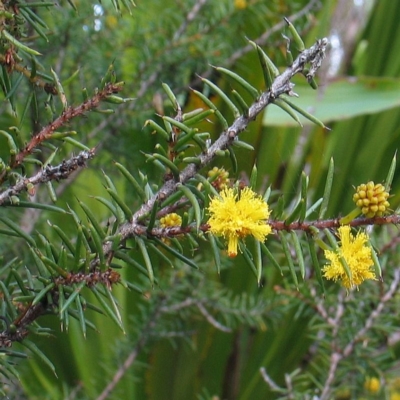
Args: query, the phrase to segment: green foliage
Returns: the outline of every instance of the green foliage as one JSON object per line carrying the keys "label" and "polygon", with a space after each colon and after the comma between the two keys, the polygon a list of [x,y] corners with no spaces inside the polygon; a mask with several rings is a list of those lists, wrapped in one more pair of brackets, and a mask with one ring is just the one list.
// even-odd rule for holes
{"label": "green foliage", "polygon": [[[340,2],[328,2],[318,11],[318,2],[242,1],[135,2],[126,0],[98,3],[77,1],[57,6],[50,2],[0,2],[0,75],[2,113],[0,117],[0,222],[2,266],[0,270],[0,370],[3,396],[38,398],[126,398],[177,399],[200,398],[277,399],[386,398],[396,393],[397,333],[395,313],[400,282],[396,233],[398,194],[396,154],[398,133],[397,74],[400,58],[392,55],[386,70],[386,54],[380,48],[392,48],[399,5],[385,0],[375,6],[349,70],[356,78],[343,77],[332,82],[322,74],[322,88],[317,88],[316,72],[324,66],[328,43],[322,22]],[[367,245],[361,246],[377,279],[346,290],[326,280],[326,268],[340,268],[349,281],[358,279],[364,268],[356,251],[348,257],[346,240],[338,238],[337,228],[346,221],[353,229],[348,241],[357,243],[359,229],[372,224]],[[352,187],[371,180],[381,181],[386,191],[391,191],[391,209],[385,216],[366,218],[350,208]],[[215,234],[209,218],[209,206],[216,197],[227,201],[222,189],[232,188],[230,208],[221,208],[220,217],[230,227],[222,237]],[[268,203],[269,220],[258,216],[259,210],[244,207],[259,201]],[[262,243],[256,227],[261,219],[272,231]],[[338,254],[339,263],[327,262],[327,250]],[[226,257],[231,244],[240,250],[235,258]],[[257,201],[250,203],[244,195],[246,186]],[[374,44],[384,25],[383,46]],[[375,392],[371,388],[374,377],[380,382]]]}

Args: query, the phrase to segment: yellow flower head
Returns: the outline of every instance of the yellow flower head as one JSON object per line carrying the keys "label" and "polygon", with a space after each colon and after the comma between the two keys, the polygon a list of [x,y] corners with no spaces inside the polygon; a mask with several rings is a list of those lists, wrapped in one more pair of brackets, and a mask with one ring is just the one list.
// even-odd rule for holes
{"label": "yellow flower head", "polygon": [[228,238],[228,253],[231,258],[237,255],[238,239],[246,236],[251,235],[261,242],[265,241],[265,237],[271,232],[271,226],[265,222],[269,217],[270,211],[267,203],[259,196],[249,188],[245,187],[239,194],[232,188],[228,188],[221,191],[220,196],[212,198],[209,207],[210,218],[208,222],[211,233]]}
{"label": "yellow flower head", "polygon": [[365,380],[364,384],[364,388],[368,391],[372,393],[378,393],[380,389],[380,380],[376,377],[369,377]]}
{"label": "yellow flower head", "polygon": [[238,9],[245,9],[247,6],[247,0],[235,0],[234,3],[235,8]]}
{"label": "yellow flower head", "polygon": [[[374,264],[372,258],[371,247],[363,245],[369,240],[367,234],[360,232],[354,237],[351,233],[350,226],[346,225],[338,228],[338,235],[342,244],[335,251],[325,250],[325,257],[331,262],[323,268],[324,278],[336,281],[341,280],[343,286],[348,289],[361,284],[364,280],[371,279],[376,279],[375,274],[372,268]],[[345,261],[351,273],[350,278],[347,274],[341,261],[341,257]]]}
{"label": "yellow flower head", "polygon": [[353,200],[357,206],[367,218],[371,218],[376,216],[380,217],[386,213],[390,205],[388,201],[389,193],[382,184],[375,184],[372,180],[366,184],[359,185],[356,189],[356,193],[353,195]]}
{"label": "yellow flower head", "polygon": [[181,226],[182,222],[182,218],[177,214],[175,213],[166,214],[166,215],[160,219],[160,224],[162,228],[178,226]]}
{"label": "yellow flower head", "polygon": [[223,189],[228,186],[229,180],[229,172],[227,172],[224,168],[212,167],[214,168],[208,171],[208,175],[212,180],[211,185],[219,191]]}

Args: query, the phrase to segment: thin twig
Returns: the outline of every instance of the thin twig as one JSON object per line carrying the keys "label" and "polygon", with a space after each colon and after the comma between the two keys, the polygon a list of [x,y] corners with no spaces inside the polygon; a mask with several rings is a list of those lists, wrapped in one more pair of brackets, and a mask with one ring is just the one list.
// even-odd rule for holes
{"label": "thin twig", "polygon": [[20,194],[21,192],[29,190],[29,187],[55,180],[57,181],[65,179],[69,177],[71,173],[85,166],[87,161],[93,158],[95,154],[95,149],[91,149],[90,151],[83,151],[67,160],[65,160],[60,164],[53,167],[49,165],[44,168],[30,178],[25,178],[21,179],[15,184],[0,193],[0,205],[8,201],[11,196]]}
{"label": "thin twig", "polygon": [[[340,327],[340,320],[344,310],[343,302],[339,300],[337,311],[335,318],[336,324],[333,328],[333,338],[332,345],[333,351],[331,355],[329,372],[326,380],[319,400],[327,400],[331,398],[332,385],[335,379],[337,369],[340,363],[344,358],[348,358],[353,352],[357,343],[366,336],[367,332],[372,328],[375,321],[383,312],[386,304],[389,301],[395,296],[399,288],[400,282],[400,269],[396,269],[394,272],[394,277],[389,289],[380,299],[381,300],[365,322],[363,327],[358,331],[345,347],[342,351],[336,348],[336,340]],[[343,299],[343,290],[341,293]]]}
{"label": "thin twig", "polygon": [[[131,223],[125,226],[127,238],[133,236],[148,235],[159,238],[166,237],[172,237],[197,231],[195,224],[185,226],[185,227],[176,226],[161,228],[163,227],[157,227],[149,231],[146,226],[139,223],[135,224]],[[277,232],[282,231],[302,231],[307,232],[312,231],[313,228],[320,230],[327,228],[331,229],[338,228],[343,225],[340,222],[340,218],[335,219],[331,219],[306,222],[295,222],[286,225],[284,221],[279,221],[269,220],[265,222],[271,226],[273,230]],[[348,225],[354,227],[381,225],[396,225],[400,224],[400,215],[396,214],[392,214],[381,217],[361,218],[352,220]],[[211,227],[207,224],[201,224],[199,230],[203,232],[208,232]],[[162,216],[169,212],[172,212],[173,208],[169,206],[167,210],[163,210],[157,214],[158,217]]]}
{"label": "thin twig", "polygon": [[265,368],[263,366],[261,369],[260,367],[260,372],[264,380],[269,386],[272,390],[281,392],[285,390],[283,389],[277,385],[267,373]]}
{"label": "thin twig", "polygon": [[197,16],[199,12],[205,4],[206,4],[207,0],[197,0],[197,1],[189,12],[186,16],[183,22],[176,32],[175,33],[173,37],[173,41],[178,39],[185,31],[187,27]]}
{"label": "thin twig", "polygon": [[201,313],[206,319],[209,323],[217,329],[223,332],[229,333],[233,330],[223,325],[214,318],[206,309],[200,301],[196,305]]}
{"label": "thin twig", "polygon": [[365,323],[363,327],[346,346],[343,351],[343,356],[348,357],[353,351],[356,344],[361,338],[365,337],[366,333],[372,328],[374,322],[382,313],[384,309],[386,303],[393,298],[397,291],[399,287],[400,279],[400,269],[396,269],[394,272],[394,277],[389,289],[381,298],[380,301],[376,307],[371,313]]}
{"label": "thin twig", "polygon": [[136,359],[149,340],[150,334],[154,329],[162,313],[161,310],[164,303],[166,299],[162,299],[158,304],[153,312],[149,317],[148,321],[144,327],[141,331],[141,334],[132,352],[128,356],[120,367],[114,375],[112,379],[102,392],[97,398],[96,400],[103,400],[107,399],[116,386]]}
{"label": "thin twig", "polygon": [[337,351],[336,346],[337,335],[338,335],[340,325],[340,321],[344,314],[344,307],[343,303],[344,299],[344,291],[340,291],[338,295],[338,301],[336,310],[336,314],[334,318],[334,323],[332,327],[332,353],[330,359],[330,365],[327,378],[319,400],[324,400],[329,398],[332,384],[335,378],[335,376],[338,365],[342,358],[342,355]]}
{"label": "thin twig", "polygon": [[[13,169],[21,165],[26,157],[30,155],[41,143],[52,138],[53,134],[60,128],[66,125],[69,121],[90,111],[98,107],[102,101],[104,101],[107,97],[116,93],[122,90],[123,85],[119,83],[114,84],[108,83],[105,88],[99,91],[92,97],[76,107],[69,107],[65,109],[61,115],[45,127],[39,132],[33,135],[31,139],[23,149],[18,152],[10,163],[9,167]],[[4,182],[9,169],[5,169],[0,175],[0,182]]]}

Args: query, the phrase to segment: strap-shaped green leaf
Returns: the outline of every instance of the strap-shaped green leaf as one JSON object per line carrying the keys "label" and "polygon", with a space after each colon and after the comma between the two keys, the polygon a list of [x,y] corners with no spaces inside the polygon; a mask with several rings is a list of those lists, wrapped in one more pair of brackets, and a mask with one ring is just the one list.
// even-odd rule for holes
{"label": "strap-shaped green leaf", "polygon": [[68,107],[68,104],[65,93],[64,89],[58,76],[56,72],[52,69],[51,68],[51,73],[53,76],[54,81],[57,89],[58,96],[63,106],[63,107],[65,111]]}
{"label": "strap-shaped green leaf", "polygon": [[236,106],[224,92],[222,89],[221,89],[215,84],[209,80],[204,78],[201,78],[202,82],[209,86],[215,94],[216,94],[221,97],[222,100],[224,101],[231,111],[234,117],[234,118],[238,118],[240,115],[240,113]]}
{"label": "strap-shaped green leaf", "polygon": [[54,225],[49,221],[47,221],[50,227],[52,227],[54,230],[71,253],[73,255],[75,255],[75,248],[74,246],[65,233],[61,228],[56,225]]}
{"label": "strap-shaped green leaf", "polygon": [[[230,145],[227,150],[228,150],[230,159],[231,160],[233,173],[236,174],[238,170],[238,164],[235,152],[234,151],[231,147]],[[236,144],[237,146],[237,143]]]}
{"label": "strap-shaped green leaf", "polygon": [[157,153],[153,153],[150,155],[146,155],[147,159],[151,161],[158,160],[161,164],[167,168],[169,168],[174,177],[174,179],[178,181],[180,172],[179,168],[175,165],[173,161],[162,155]]}
{"label": "strap-shaped green leaf", "polygon": [[250,189],[251,187],[254,191],[256,188],[257,182],[258,172],[256,164],[254,164],[252,169],[249,181],[250,185]]}
{"label": "strap-shaped green leaf", "polygon": [[[209,183],[213,181],[212,180],[210,177],[210,180],[206,179],[203,175],[197,174],[196,173],[195,178],[203,184],[204,188],[205,191],[208,196],[213,195],[211,196],[216,196],[218,195],[218,191]],[[216,174],[214,179],[215,179],[219,176],[217,175]]]}
{"label": "strap-shaped green leaf", "polygon": [[305,209],[305,204],[304,199],[300,198],[293,210],[285,220],[285,225],[289,225],[296,220],[300,219],[301,214],[303,209]]}
{"label": "strap-shaped green leaf", "polygon": [[40,36],[48,43],[48,39],[43,29],[42,28],[48,29],[47,25],[45,23],[36,13],[32,11],[32,9],[28,7],[24,8],[25,7],[19,7],[19,11],[20,13],[38,34]]}
{"label": "strap-shaped green leaf", "polygon": [[70,305],[74,302],[76,297],[79,295],[83,288],[84,286],[85,288],[86,282],[84,281],[80,282],[80,283],[73,285],[73,290],[72,292],[66,300],[62,308],[60,308],[60,314],[61,314],[68,309]]}
{"label": "strap-shaped green leaf", "polygon": [[[11,268],[11,270],[10,271],[14,278],[22,293],[27,296],[28,295],[30,295],[30,293],[28,289],[27,288],[29,287],[23,280],[21,276],[15,268]],[[32,285],[31,289],[33,287]]]}
{"label": "strap-shaped green leaf", "polygon": [[396,151],[394,156],[393,156],[392,160],[387,176],[385,180],[385,187],[386,191],[390,192],[391,187],[395,171],[396,171],[396,165],[397,151]]}
{"label": "strap-shaped green leaf", "polygon": [[317,255],[316,248],[313,238],[309,233],[308,235],[308,239],[307,241],[311,258],[312,263],[315,273],[315,275],[323,293],[325,293],[325,289],[324,284],[322,277],[321,270],[321,266]]}
{"label": "strap-shaped green leaf", "polygon": [[24,239],[30,246],[35,247],[36,247],[36,243],[34,239],[27,233],[20,228],[21,227],[7,217],[1,215],[0,220],[0,221],[4,223],[6,225],[12,230],[20,237]]}
{"label": "strap-shaped green leaf", "polygon": [[250,151],[254,151],[255,150],[253,146],[250,144],[246,142],[236,139],[232,142],[232,147],[235,147],[245,149]]}
{"label": "strap-shaped green leaf", "polygon": [[61,325],[61,330],[63,330],[68,331],[69,325],[69,316],[67,311],[65,311],[61,312],[61,311],[64,307],[65,301],[66,301],[63,284],[62,286],[60,283],[57,287],[58,289],[58,297],[59,295],[58,301],[59,313],[59,318]]}
{"label": "strap-shaped green leaf", "polygon": [[96,231],[96,232],[102,240],[106,235],[104,230],[100,225],[96,217],[89,207],[84,203],[78,199],[78,202],[80,206],[83,210],[90,221],[93,227]]}
{"label": "strap-shaped green leaf", "polygon": [[303,202],[303,207],[300,212],[299,222],[303,222],[305,220],[307,208],[307,203],[308,189],[309,179],[307,175],[306,175],[303,170],[301,177],[301,198]]}
{"label": "strap-shaped green leaf", "polygon": [[174,256],[182,261],[186,264],[196,269],[198,269],[198,267],[196,263],[190,259],[186,257],[181,253],[180,253],[173,248],[174,247],[169,246],[159,239],[157,238],[153,238],[154,241],[161,247],[165,250],[172,254]]}
{"label": "strap-shaped green leaf", "polygon": [[182,132],[179,136],[175,146],[175,150],[179,153],[187,143],[191,140],[193,140],[194,136],[199,132],[195,129],[191,129],[191,131],[189,132]]}
{"label": "strap-shaped green leaf", "polygon": [[207,119],[207,118],[215,113],[215,110],[211,109],[204,110],[201,108],[199,109],[192,111],[194,112],[189,112],[182,115],[183,122],[188,126],[194,125],[202,121]]}
{"label": "strap-shaped green leaf", "polygon": [[279,97],[292,108],[300,114],[315,124],[325,129],[329,130],[329,128],[325,126],[323,122],[294,103],[287,98],[283,96]]}
{"label": "strap-shaped green leaf", "polygon": [[306,219],[314,212],[319,208],[323,201],[323,199],[321,198],[319,199],[309,207],[306,211],[305,217]]}
{"label": "strap-shaped green leaf", "polygon": [[295,231],[291,231],[291,235],[297,259],[299,266],[301,276],[304,281],[305,275],[305,265],[304,261],[303,252],[300,241],[298,235]]}
{"label": "strap-shaped green leaf", "polygon": [[200,98],[209,108],[214,110],[217,118],[220,122],[224,130],[228,129],[229,126],[227,121],[225,118],[212,101],[205,96],[205,95],[200,92],[196,90],[192,90],[194,94]]}
{"label": "strap-shaped green leaf", "polygon": [[[114,255],[116,258],[121,260],[134,267],[141,273],[145,276],[148,277],[148,272],[146,268],[131,257],[127,254],[121,250],[119,250],[114,253]],[[155,278],[153,283],[157,284],[157,280]]]}
{"label": "strap-shaped green leaf", "polygon": [[382,269],[377,253],[372,245],[370,243],[371,252],[371,256],[374,263],[375,274],[381,279],[382,279]]}
{"label": "strap-shaped green leaf", "polygon": [[119,314],[116,314],[114,310],[109,306],[103,297],[104,296],[100,293],[98,288],[95,287],[91,288],[91,289],[94,294],[105,312],[111,319],[111,320],[115,322],[118,327],[120,328],[123,333],[125,333],[125,331],[123,327],[122,322],[119,316]]}
{"label": "strap-shaped green leaf", "polygon": [[167,131],[154,121],[152,120],[147,120],[144,125],[145,126],[149,126],[153,129],[158,133],[159,133],[164,140],[169,141],[170,139],[170,133],[167,132]]}
{"label": "strap-shaped green leaf", "polygon": [[92,197],[101,203],[111,211],[111,212],[116,218],[118,224],[121,224],[124,219],[124,216],[122,220],[118,218],[120,218],[120,214],[118,211],[116,206],[110,201],[102,197],[96,196],[94,197]]}
{"label": "strap-shaped green leaf", "polygon": [[118,193],[111,188],[106,188],[106,190],[110,195],[115,202],[116,202],[123,212],[125,217],[127,220],[131,220],[133,215],[133,214],[130,208],[129,207],[122,199],[118,194]]}
{"label": "strap-shaped green leaf", "polygon": [[4,136],[6,138],[9,149],[9,153],[12,155],[16,155],[18,151],[18,147],[14,140],[13,136],[9,133],[3,130],[0,130],[0,135]]}
{"label": "strap-shaped green leaf", "polygon": [[262,274],[262,267],[263,267],[261,251],[261,243],[258,239],[253,239],[254,241],[254,260],[256,268],[257,273],[256,277],[258,286],[260,286],[261,282]]}
{"label": "strap-shaped green leaf", "polygon": [[332,157],[330,160],[325,186],[323,197],[323,202],[322,202],[319,214],[319,219],[323,219],[326,213],[328,206],[331,191],[332,187],[334,171],[334,161]]}
{"label": "strap-shaped green leaf", "polygon": [[177,188],[177,189],[183,193],[188,199],[192,205],[194,211],[196,223],[196,228],[198,232],[201,222],[202,218],[201,215],[201,211],[199,203],[196,196],[193,193],[190,189],[190,188],[184,185],[178,183]]}
{"label": "strap-shaped green leaf", "polygon": [[84,338],[86,338],[86,322],[80,296],[76,296],[75,300],[75,304],[77,308],[77,314],[81,330]]}
{"label": "strap-shaped green leaf", "polygon": [[234,72],[228,69],[220,67],[214,67],[217,71],[222,73],[228,76],[234,80],[237,83],[245,90],[249,93],[253,100],[257,99],[259,95],[259,91],[243,78]]}
{"label": "strap-shaped green leaf", "polygon": [[2,297],[7,305],[7,312],[11,315],[12,319],[15,319],[17,315],[17,312],[13,303],[13,300],[9,291],[4,282],[0,280],[0,289],[3,295]]}
{"label": "strap-shaped green leaf", "polygon": [[36,305],[55,287],[55,283],[53,282],[52,282],[46,286],[37,294],[32,302],[32,306]]}
{"label": "strap-shaped green leaf", "polygon": [[293,109],[286,103],[281,99],[280,98],[276,98],[272,104],[277,106],[279,107],[289,115],[298,123],[300,127],[303,127],[303,125],[300,120],[297,113],[293,111]]}
{"label": "strap-shaped green leaf", "polygon": [[97,229],[94,229],[93,225],[89,224],[90,233],[94,243],[99,260],[99,264],[101,271],[105,271],[108,267],[107,267],[104,253],[103,248],[103,241],[98,234],[96,230]]}
{"label": "strap-shaped green leaf", "polygon": [[148,253],[144,240],[139,237],[135,237],[136,243],[137,243],[142,255],[145,264],[147,269],[148,277],[152,286],[154,285],[154,274],[152,262]]}
{"label": "strap-shaped green leaf", "polygon": [[300,52],[305,50],[305,46],[303,41],[301,37],[294,26],[289,20],[288,18],[284,17],[284,19],[288,26],[289,32],[290,32],[297,47],[297,48]]}
{"label": "strap-shaped green leaf", "polygon": [[151,251],[155,253],[166,263],[172,268],[174,267],[173,263],[161,250],[157,248],[157,246],[152,243],[146,243],[146,245]]}
{"label": "strap-shaped green leaf", "polygon": [[261,243],[261,250],[268,259],[276,269],[280,272],[281,276],[283,276],[283,274],[282,269],[280,265],[276,260],[271,252],[268,248],[264,243]]}
{"label": "strap-shaped green leaf", "polygon": [[52,363],[47,357],[34,343],[27,339],[26,339],[21,342],[23,346],[27,348],[49,367],[55,376],[57,377],[57,376],[54,365]]}
{"label": "strap-shaped green leaf", "polygon": [[249,115],[249,106],[239,93],[235,90],[232,90],[232,93],[233,99],[236,103],[241,114],[245,116],[247,118]]}
{"label": "strap-shaped green leaf", "polygon": [[247,247],[246,246],[243,242],[239,242],[239,248],[242,255],[246,263],[247,263],[254,274],[258,283],[258,271],[251,254]]}
{"label": "strap-shaped green leaf", "polygon": [[17,40],[17,39],[4,29],[3,29],[1,33],[3,37],[14,45],[21,50],[24,51],[29,54],[34,55],[42,55],[39,52],[26,46]]}
{"label": "strap-shaped green leaf", "polygon": [[40,259],[51,274],[52,275],[60,275],[67,279],[68,276],[68,272],[60,267],[58,264],[48,257],[45,256],[39,252],[38,251],[38,255]]}
{"label": "strap-shaped green leaf", "polygon": [[181,108],[177,99],[175,95],[171,89],[166,83],[162,83],[162,86],[168,97],[176,113],[177,112],[181,109]]}
{"label": "strap-shaped green leaf", "polygon": [[284,232],[280,231],[278,233],[280,238],[283,251],[292,277],[295,285],[298,289],[298,280],[294,265],[292,256],[289,247],[289,243]]}

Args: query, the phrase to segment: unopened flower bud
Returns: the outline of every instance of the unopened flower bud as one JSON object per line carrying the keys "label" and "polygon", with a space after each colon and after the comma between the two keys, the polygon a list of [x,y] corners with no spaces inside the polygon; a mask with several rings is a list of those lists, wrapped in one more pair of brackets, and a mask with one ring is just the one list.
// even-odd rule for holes
{"label": "unopened flower bud", "polygon": [[182,222],[182,218],[177,214],[175,213],[171,213],[166,215],[160,219],[160,224],[162,228],[170,227],[181,226]]}
{"label": "unopened flower bud", "polygon": [[353,200],[357,206],[367,218],[371,218],[377,216],[379,217],[387,213],[388,209],[390,205],[388,201],[389,193],[382,184],[375,184],[372,180],[366,184],[361,184],[356,188],[356,192],[353,196]]}
{"label": "unopened flower bud", "polygon": [[229,172],[227,172],[224,168],[220,168],[214,167],[214,168],[208,171],[208,175],[212,182],[211,183],[213,187],[219,191],[220,191],[228,186],[229,180]]}

